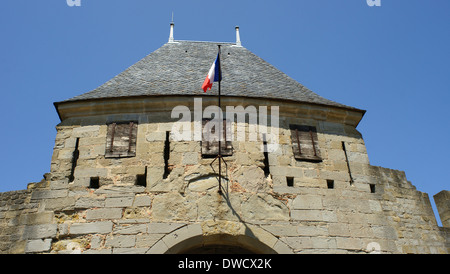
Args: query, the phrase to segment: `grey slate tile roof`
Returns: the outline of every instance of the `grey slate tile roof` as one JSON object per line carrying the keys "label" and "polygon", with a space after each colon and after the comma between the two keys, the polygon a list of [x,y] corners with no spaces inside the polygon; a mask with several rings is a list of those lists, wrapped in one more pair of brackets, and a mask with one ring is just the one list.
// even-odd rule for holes
{"label": "grey slate tile roof", "polygon": [[273,66],[243,47],[238,47],[231,43],[184,41],[175,41],[175,43],[167,43],[162,46],[104,84],[91,91],[62,102],[108,98],[162,95],[193,95],[214,96],[218,94],[216,82],[211,90],[204,93],[201,86],[217,54],[218,49],[217,45],[221,43],[221,64],[222,70],[221,95],[226,96],[232,96],[266,98],[288,100],[333,106],[356,110],[357,109],[324,98],[311,91]]}

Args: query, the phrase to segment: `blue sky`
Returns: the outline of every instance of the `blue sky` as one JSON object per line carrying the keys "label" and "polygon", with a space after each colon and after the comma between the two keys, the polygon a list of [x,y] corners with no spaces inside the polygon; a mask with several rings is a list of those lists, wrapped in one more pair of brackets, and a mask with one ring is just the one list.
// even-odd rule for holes
{"label": "blue sky", "polygon": [[96,88],[167,42],[172,10],[175,16],[175,40],[235,41],[234,26],[239,25],[244,46],[319,95],[338,102],[368,111],[358,127],[366,143],[371,164],[405,171],[408,179],[421,191],[433,195],[444,189],[449,189],[450,180],[447,173],[450,151],[449,137],[450,61],[450,0],[381,0],[381,7],[369,7],[365,0],[199,1],[93,0],[81,0],[81,7],[69,7],[65,0],[5,0],[0,7],[0,90],[3,98],[0,102],[2,128],[0,140],[4,157],[0,166],[1,175],[0,192],[22,189],[30,182],[40,181],[43,174],[49,171],[53,145],[59,119],[52,103],[70,98]]}

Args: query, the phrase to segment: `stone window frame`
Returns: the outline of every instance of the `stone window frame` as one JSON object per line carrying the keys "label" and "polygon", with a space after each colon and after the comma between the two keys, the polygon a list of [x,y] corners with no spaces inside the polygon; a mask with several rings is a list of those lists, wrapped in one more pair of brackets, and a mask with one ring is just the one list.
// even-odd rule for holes
{"label": "stone window frame", "polygon": [[134,157],[136,156],[137,138],[138,122],[133,120],[134,121],[120,121],[107,123],[106,145],[105,150],[105,158],[117,158]]}
{"label": "stone window frame", "polygon": [[[202,118],[202,133],[201,150],[201,154],[203,158],[210,158],[218,156],[218,141],[212,141],[214,142],[207,141],[203,133],[203,129],[205,128],[206,123],[214,119],[208,118]],[[221,147],[222,145],[221,152],[222,156],[233,156],[233,147],[231,141],[226,141],[227,132],[231,132],[231,123],[227,119],[223,119],[223,128],[222,133],[224,141],[221,142]]]}
{"label": "stone window frame", "polygon": [[316,126],[303,125],[291,124],[289,126],[291,133],[291,141],[293,154],[295,159],[298,160],[314,162],[320,162],[322,161],[318,139]]}

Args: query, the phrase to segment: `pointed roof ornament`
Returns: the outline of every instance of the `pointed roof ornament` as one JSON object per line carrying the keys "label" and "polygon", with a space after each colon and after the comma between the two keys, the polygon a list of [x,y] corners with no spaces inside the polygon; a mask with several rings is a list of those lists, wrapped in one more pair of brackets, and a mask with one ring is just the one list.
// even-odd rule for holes
{"label": "pointed roof ornament", "polygon": [[174,43],[174,26],[173,15],[173,11],[172,13],[172,19],[170,25],[170,33],[168,42],[170,43]]}
{"label": "pointed roof ornament", "polygon": [[236,46],[238,47],[242,47],[241,41],[240,39],[239,26],[237,26],[235,27],[236,33]]}

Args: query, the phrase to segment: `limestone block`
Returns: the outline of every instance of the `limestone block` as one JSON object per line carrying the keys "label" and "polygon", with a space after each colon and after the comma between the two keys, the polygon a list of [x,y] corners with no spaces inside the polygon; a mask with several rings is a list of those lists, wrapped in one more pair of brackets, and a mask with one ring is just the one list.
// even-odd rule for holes
{"label": "limestone block", "polygon": [[341,237],[336,237],[336,244],[337,248],[341,249],[352,250],[365,250],[366,247],[361,240],[362,239],[357,238]]}
{"label": "limestone block", "polygon": [[337,248],[336,239],[327,237],[311,237],[311,240],[312,248],[317,249],[329,249],[327,250],[335,249]]}
{"label": "limestone block", "polygon": [[52,222],[54,216],[53,212],[46,211],[48,212],[38,212],[34,213],[22,214],[19,217],[19,223],[21,224],[28,225],[47,224]]}
{"label": "limestone block", "polygon": [[131,206],[136,207],[147,207],[151,205],[151,198],[149,196],[145,195],[143,196],[137,196],[134,198],[133,205]]}
{"label": "limestone block", "polygon": [[320,210],[291,210],[291,216],[292,220],[305,221],[323,221],[322,211]]}
{"label": "limestone block", "polygon": [[198,164],[199,154],[198,152],[186,152],[182,154],[183,156],[182,164],[185,165],[194,165]]}
{"label": "limestone block", "polygon": [[323,208],[322,201],[322,196],[314,195],[299,195],[294,199],[293,204],[293,209],[321,209]]}
{"label": "limestone block", "polygon": [[242,167],[233,173],[233,178],[235,178],[236,182],[240,184],[244,189],[250,192],[259,192],[267,190],[267,184],[263,169],[253,166],[249,167]]}
{"label": "limestone block", "polygon": [[45,209],[48,210],[64,210],[71,209],[74,207],[75,203],[75,197],[61,197],[63,198],[49,199],[45,200]]}
{"label": "limestone block", "polygon": [[261,227],[274,235],[278,237],[297,236],[299,235],[298,231],[296,226],[289,224],[285,224],[287,225],[264,225]]}
{"label": "limestone block", "polygon": [[134,235],[113,235],[107,237],[105,243],[105,247],[122,248],[130,247],[134,247],[136,243],[136,236]]}
{"label": "limestone block", "polygon": [[139,248],[144,248],[147,250],[163,237],[166,234],[143,234],[141,235],[137,235],[136,238],[136,247]]}
{"label": "limestone block", "polygon": [[197,180],[193,181],[189,183],[188,188],[190,191],[201,192],[207,191],[213,188],[218,187],[218,180],[216,176],[208,176]]}
{"label": "limestone block", "polygon": [[119,225],[114,228],[113,233],[114,234],[124,234],[134,235],[140,233],[146,233],[147,231],[147,224],[122,224],[124,225]]}
{"label": "limestone block", "polygon": [[63,189],[59,190],[34,190],[32,193],[31,198],[32,200],[37,199],[51,199],[56,198],[67,197],[68,193],[68,190],[66,189]]}
{"label": "limestone block", "polygon": [[286,237],[284,239],[289,246],[295,250],[299,250],[310,249],[313,247],[312,244],[311,237]]}
{"label": "limestone block", "polygon": [[155,131],[151,132],[146,135],[146,139],[148,142],[161,141],[165,141],[166,139],[166,132],[164,131]]}
{"label": "limestone block", "polygon": [[25,228],[24,237],[27,239],[34,239],[51,238],[56,236],[57,228],[57,224],[40,224],[42,225],[38,225],[26,226]]}
{"label": "limestone block", "polygon": [[256,194],[258,195],[253,195],[247,200],[243,201],[241,208],[242,210],[242,218],[245,220],[289,220],[289,210],[286,205],[280,200],[276,199],[270,195],[264,194]]}
{"label": "limestone block", "polygon": [[93,209],[87,210],[86,217],[87,220],[109,219],[118,219],[122,217],[122,208],[100,208],[98,209]]}
{"label": "limestone block", "polygon": [[96,125],[92,125],[94,126],[86,126],[75,128],[73,129],[72,133],[72,137],[80,138],[85,137],[97,137],[99,133],[100,129],[100,126]]}
{"label": "limestone block", "polygon": [[155,234],[166,234],[170,233],[175,230],[185,225],[186,224],[180,223],[152,223],[148,224],[148,233]]}
{"label": "limestone block", "polygon": [[132,186],[128,185],[124,186],[112,185],[107,187],[109,188],[103,188],[97,189],[94,193],[94,194],[99,195],[106,195],[109,197],[113,197],[130,196],[130,194],[132,194],[141,193],[145,191],[145,187],[141,186]]}
{"label": "limestone block", "polygon": [[[226,198],[219,194],[215,191],[211,191],[206,195],[197,200],[198,212],[198,220],[209,220],[213,219],[220,220],[226,220],[239,221],[239,217],[241,214],[241,202],[242,196],[238,194],[233,193]],[[217,185],[217,179],[216,182]]]}
{"label": "limestone block", "polygon": [[111,221],[103,221],[103,222],[81,223],[76,223],[71,225],[69,230],[71,235],[86,234],[103,234],[112,232],[113,224]]}
{"label": "limestone block", "polygon": [[105,199],[103,198],[85,197],[81,197],[76,200],[74,208],[85,208],[104,207],[105,205]]}
{"label": "limestone block", "polygon": [[98,168],[86,167],[78,166],[75,170],[74,174],[75,178],[86,177],[107,177],[108,171],[108,169],[106,168]]}
{"label": "limestone block", "polygon": [[312,226],[314,225],[308,226],[302,226],[304,225],[296,227],[296,229],[297,235],[304,236],[309,236],[313,237],[318,236],[324,236],[329,235],[328,233],[328,229],[327,227],[319,226]]}
{"label": "limestone block", "polygon": [[344,223],[329,223],[328,226],[328,231],[330,236],[340,236],[347,237],[351,236],[349,228],[349,225]]}
{"label": "limestone block", "polygon": [[195,198],[190,196],[182,197],[179,193],[175,193],[166,193],[155,195],[152,205],[152,216],[154,220],[160,220],[164,221],[171,220],[192,220],[197,218],[197,206],[195,202]]}
{"label": "limestone block", "polygon": [[105,203],[105,207],[128,207],[132,205],[134,198],[134,196],[127,196],[125,197],[120,197],[106,198]]}
{"label": "limestone block", "polygon": [[147,183],[147,187],[151,190],[152,190],[162,181],[164,173],[164,167],[148,167]]}
{"label": "limestone block", "polygon": [[51,245],[52,239],[42,239],[44,240],[39,239],[37,240],[31,240],[27,241],[26,245],[25,250],[26,253],[37,252],[42,252],[49,251],[51,247]]}

